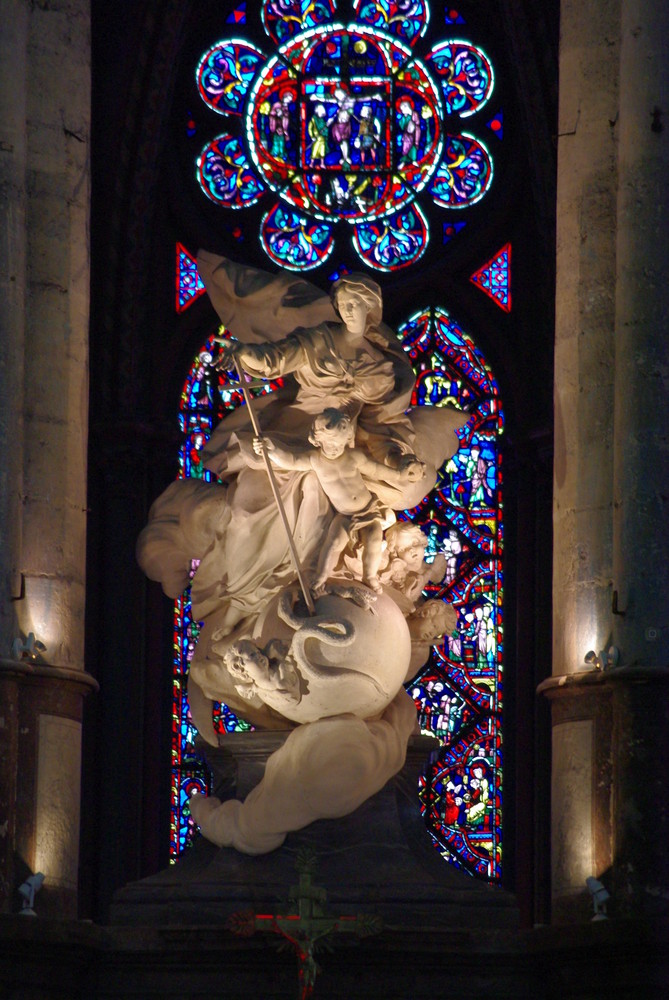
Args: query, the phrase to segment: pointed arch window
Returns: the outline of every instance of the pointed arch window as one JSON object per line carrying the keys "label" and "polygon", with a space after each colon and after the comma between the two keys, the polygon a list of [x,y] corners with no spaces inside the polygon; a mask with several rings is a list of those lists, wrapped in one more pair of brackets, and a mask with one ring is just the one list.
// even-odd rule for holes
{"label": "pointed arch window", "polygon": [[[179,127],[187,121],[182,174],[190,176],[190,200],[206,220],[212,249],[259,267],[309,271],[321,286],[354,269],[368,269],[379,282],[439,265],[448,273],[450,255],[466,236],[469,223],[481,230],[481,206],[492,204],[505,170],[501,144],[504,117],[492,60],[457,10],[431,11],[427,0],[412,4],[410,17],[400,0],[355,0],[351,21],[345,21],[343,0],[266,2],[256,10],[223,3],[219,41],[206,40],[196,61],[185,68]],[[427,597],[451,601],[457,610],[457,625],[407,687],[416,703],[422,730],[438,737],[442,748],[421,779],[419,803],[436,846],[446,859],[475,876],[499,883],[502,871],[502,732],[504,640],[503,519],[501,438],[504,420],[498,383],[476,343],[476,329],[464,329],[446,301],[431,301],[425,287],[416,301],[425,307],[399,317],[398,335],[417,373],[412,405],[453,405],[470,413],[457,452],[440,471],[436,489],[416,508],[398,515],[419,524],[426,536],[428,561],[443,553],[447,568],[443,580],[429,587]],[[210,776],[196,752],[184,685],[198,630],[186,593],[175,604],[171,856],[174,861],[191,836],[187,800],[194,787],[206,789]],[[229,385],[234,373],[215,373],[209,363],[218,351],[213,331],[200,345],[184,383],[179,416],[183,436],[179,475],[209,477],[198,455],[219,420],[243,400]],[[511,311],[511,245],[481,239],[476,261],[461,280],[468,292],[502,317]],[[202,294],[194,258],[188,250],[188,222],[184,222],[177,259],[177,311],[189,310]],[[221,731],[249,728],[245,721],[218,705],[214,724]],[[333,130],[338,118],[351,129]]]}

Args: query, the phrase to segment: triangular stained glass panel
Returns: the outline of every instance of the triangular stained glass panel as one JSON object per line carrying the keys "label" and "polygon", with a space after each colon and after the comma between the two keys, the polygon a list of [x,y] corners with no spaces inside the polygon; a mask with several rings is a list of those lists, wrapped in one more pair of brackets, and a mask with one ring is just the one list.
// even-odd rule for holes
{"label": "triangular stained glass panel", "polygon": [[483,291],[505,312],[510,312],[512,303],[511,290],[511,243],[507,243],[488,261],[470,276],[470,281]]}
{"label": "triangular stained glass panel", "polygon": [[198,271],[195,258],[188,252],[182,244],[176,243],[176,311],[181,313],[206,291],[205,286]]}
{"label": "triangular stained glass panel", "polygon": [[230,13],[226,19],[226,23],[241,24],[246,24],[246,2],[240,4]]}

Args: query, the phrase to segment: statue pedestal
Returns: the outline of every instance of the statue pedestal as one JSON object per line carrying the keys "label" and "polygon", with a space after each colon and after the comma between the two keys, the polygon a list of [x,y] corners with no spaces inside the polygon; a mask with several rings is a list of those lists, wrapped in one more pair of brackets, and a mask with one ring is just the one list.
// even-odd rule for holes
{"label": "statue pedestal", "polygon": [[[328,913],[347,915],[364,911],[381,917],[387,925],[408,928],[413,926],[510,928],[519,923],[515,900],[509,893],[478,881],[443,861],[433,846],[420,815],[416,791],[420,772],[435,742],[430,736],[410,739],[405,766],[385,787],[350,815],[338,820],[319,820],[300,831],[289,834],[281,848],[265,855],[252,857],[214,845],[200,837],[175,865],[149,878],[126,886],[116,894],[110,913],[111,923],[165,925],[173,924],[208,925],[225,922],[231,914],[248,909],[260,914],[289,911],[289,889],[299,881],[295,866],[298,851],[308,847],[318,855],[314,882],[326,889]],[[244,797],[262,776],[267,757],[282,744],[287,732],[255,732],[224,737],[219,748],[207,747],[205,752],[214,773],[214,790],[219,798]]]}

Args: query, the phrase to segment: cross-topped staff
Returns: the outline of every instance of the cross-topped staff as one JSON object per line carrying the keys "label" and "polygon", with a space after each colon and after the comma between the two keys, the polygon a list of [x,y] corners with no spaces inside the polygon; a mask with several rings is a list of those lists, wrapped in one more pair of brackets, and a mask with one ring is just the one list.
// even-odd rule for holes
{"label": "cross-topped staff", "polygon": [[[279,491],[274,471],[266,449],[259,424],[252,403],[252,398],[249,389],[258,386],[264,386],[264,382],[254,382],[247,377],[236,357],[234,357],[234,365],[239,377],[239,386],[242,391],[248,410],[254,433],[262,441],[262,452],[271,487],[286,533],[290,551],[304,599],[308,610],[311,615],[315,614],[315,606],[305,580],[303,571],[291,529]],[[236,384],[222,387],[237,388]]]}

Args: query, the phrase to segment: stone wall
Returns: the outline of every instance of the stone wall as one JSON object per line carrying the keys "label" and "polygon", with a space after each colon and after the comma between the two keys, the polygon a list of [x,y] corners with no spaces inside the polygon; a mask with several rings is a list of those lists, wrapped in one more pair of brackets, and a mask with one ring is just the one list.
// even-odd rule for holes
{"label": "stone wall", "polygon": [[[8,822],[1,886],[6,909],[18,907],[14,884],[18,871],[42,866],[49,885],[76,894],[80,752],[80,709],[59,696],[53,682],[84,678],[85,545],[86,541],[86,460],[88,412],[90,33],[89,3],[84,0],[30,3],[25,0],[2,0],[0,54],[0,311],[0,443],[3,453],[0,476],[0,684],[7,712],[0,725],[1,823]],[[31,632],[46,647],[37,655],[38,671],[32,669],[33,658],[19,651],[20,663],[11,655],[15,639],[25,640]],[[66,783],[69,818],[64,819],[62,806],[54,809],[54,796]],[[50,705],[62,702],[63,716]],[[16,818],[21,815],[32,817],[25,824]]]}

